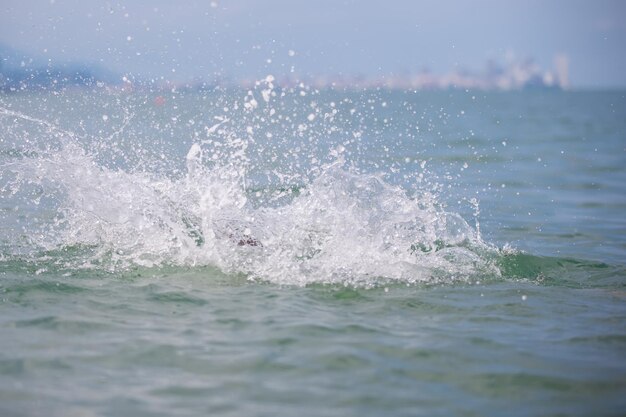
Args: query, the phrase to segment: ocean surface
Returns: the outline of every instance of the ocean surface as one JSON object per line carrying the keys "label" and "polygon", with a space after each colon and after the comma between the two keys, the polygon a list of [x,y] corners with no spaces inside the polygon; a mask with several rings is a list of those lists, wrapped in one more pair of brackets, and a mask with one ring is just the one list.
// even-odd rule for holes
{"label": "ocean surface", "polygon": [[0,415],[5,416],[564,416],[620,416],[626,410],[626,91],[423,92],[378,90],[321,92],[305,86],[279,88],[270,76],[249,90],[161,91],[70,90],[63,92],[25,92],[0,96]]}

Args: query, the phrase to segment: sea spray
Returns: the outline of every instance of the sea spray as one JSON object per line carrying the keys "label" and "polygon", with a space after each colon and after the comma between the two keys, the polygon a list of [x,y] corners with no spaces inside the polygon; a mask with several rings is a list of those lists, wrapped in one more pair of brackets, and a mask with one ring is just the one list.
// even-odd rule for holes
{"label": "sea spray", "polygon": [[[187,267],[212,265],[229,274],[244,274],[247,278],[289,285],[321,283],[368,286],[389,282],[408,283],[467,280],[478,274],[499,275],[494,256],[497,250],[481,240],[479,233],[458,214],[446,210],[421,163],[413,177],[424,181],[410,192],[387,181],[385,172],[365,172],[353,162],[362,151],[358,140],[364,129],[338,124],[341,114],[334,103],[325,106],[314,100],[303,111],[286,115],[284,102],[300,90],[278,95],[269,76],[244,96],[243,105],[236,100],[224,106],[229,116],[214,114],[212,123],[194,135],[184,154],[161,162],[171,164],[170,169],[151,169],[151,163],[134,164],[144,148],[120,147],[117,137],[123,135],[134,113],[124,108],[120,126],[102,139],[87,138],[57,127],[52,123],[5,109],[3,118],[36,125],[37,136],[24,142],[21,157],[5,157],[2,162],[3,198],[31,213],[8,238],[23,239],[27,251],[12,254],[38,259],[52,252],[67,254],[54,261],[63,267],[118,271],[138,267],[160,267],[168,265]],[[103,153],[122,155],[127,164],[101,163]],[[323,134],[340,139],[328,143],[326,156],[314,153],[326,139]],[[281,148],[296,136],[295,149],[281,155]]]}

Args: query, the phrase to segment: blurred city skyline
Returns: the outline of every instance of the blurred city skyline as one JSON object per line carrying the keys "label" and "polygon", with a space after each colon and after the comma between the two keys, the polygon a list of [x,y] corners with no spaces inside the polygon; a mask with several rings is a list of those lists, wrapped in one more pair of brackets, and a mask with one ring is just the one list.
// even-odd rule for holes
{"label": "blurred city skyline", "polygon": [[363,83],[416,86],[510,88],[541,82],[548,86],[583,88],[626,87],[626,57],[622,50],[626,35],[626,4],[618,1],[523,1],[499,2],[491,0],[427,2],[400,0],[384,2],[347,0],[339,1],[322,0],[314,2],[236,0],[171,2],[162,0],[90,2],[74,0],[36,0],[28,2],[9,0],[3,2],[0,18],[0,43],[23,52],[35,61],[24,65],[66,66],[71,63],[88,64],[119,74],[155,80],[178,82],[259,79],[270,73],[282,79],[334,77],[341,82],[358,78]]}

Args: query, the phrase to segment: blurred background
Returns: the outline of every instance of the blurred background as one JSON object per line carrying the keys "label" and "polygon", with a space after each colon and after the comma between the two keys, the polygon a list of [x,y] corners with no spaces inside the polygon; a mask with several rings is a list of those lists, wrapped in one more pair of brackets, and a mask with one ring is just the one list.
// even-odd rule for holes
{"label": "blurred background", "polygon": [[587,1],[507,1],[483,0],[470,2],[449,0],[436,2],[400,0],[386,1],[327,0],[294,2],[289,0],[139,1],[34,0],[28,2],[5,0],[0,7],[0,81],[5,89],[59,83],[61,78],[70,84],[99,81],[114,85],[125,82],[176,85],[246,84],[272,74],[283,84],[305,81],[317,86],[385,86],[407,88],[451,88],[514,89],[537,87],[584,89],[626,87],[626,55],[622,52],[626,33],[626,4],[617,0]]}

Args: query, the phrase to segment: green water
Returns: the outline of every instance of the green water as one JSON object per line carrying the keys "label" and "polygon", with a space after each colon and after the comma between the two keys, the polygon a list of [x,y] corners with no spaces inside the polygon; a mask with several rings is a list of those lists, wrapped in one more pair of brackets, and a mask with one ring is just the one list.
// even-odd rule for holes
{"label": "green water", "polygon": [[[0,414],[8,416],[310,415],[479,416],[622,415],[626,409],[626,218],[626,99],[623,92],[424,93],[386,92],[323,92],[313,98],[320,106],[348,99],[356,112],[309,129],[311,136],[297,136],[297,125],[309,115],[309,101],[277,103],[276,114],[294,114],[293,121],[262,124],[256,118],[230,115],[240,130],[257,123],[247,150],[246,211],[235,219],[249,225],[261,246],[239,245],[237,231],[227,233],[208,257],[211,235],[191,217],[172,223],[169,206],[148,194],[182,170],[195,133],[214,124],[213,116],[223,113],[224,94],[187,93],[169,97],[166,106],[153,106],[152,96],[76,92],[59,95],[27,94],[0,97],[2,193],[0,239]],[[366,176],[381,171],[385,182],[401,189],[426,208],[420,219],[460,221],[448,213],[458,213],[468,224],[461,237],[436,229],[436,235],[401,251],[402,236],[385,246],[370,246],[368,242],[388,242],[376,230],[398,230],[410,201]],[[348,172],[316,170],[312,157],[323,161],[341,143]],[[95,153],[92,160],[58,144],[57,127],[73,132],[82,147]],[[298,223],[319,240],[303,253]],[[188,248],[184,236],[167,246],[168,234],[178,233],[178,225],[190,235]],[[126,211],[126,188],[142,216]],[[319,216],[320,230],[311,231],[304,214]],[[429,208],[424,189],[437,194],[436,210]],[[175,181],[172,188],[181,199],[191,191]],[[353,143],[346,140],[356,131],[362,132]],[[122,131],[124,113],[133,115]],[[306,211],[311,204],[320,204],[320,211]],[[108,226],[92,228],[96,218]]]}
{"label": "green water", "polygon": [[3,415],[246,415],[288,415],[294,412],[311,415],[619,415],[624,406],[624,348],[625,291],[607,289],[577,289],[526,282],[495,282],[486,284],[421,287],[393,286],[387,289],[363,290],[324,287],[290,288],[248,283],[210,269],[191,271],[153,271],[108,278],[3,278],[2,407]]}

